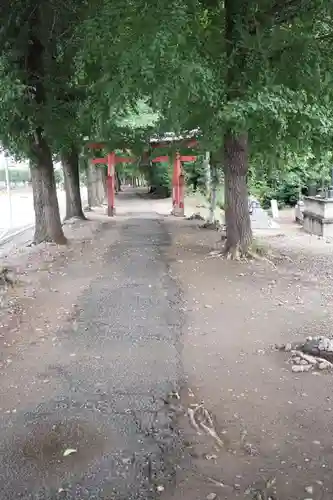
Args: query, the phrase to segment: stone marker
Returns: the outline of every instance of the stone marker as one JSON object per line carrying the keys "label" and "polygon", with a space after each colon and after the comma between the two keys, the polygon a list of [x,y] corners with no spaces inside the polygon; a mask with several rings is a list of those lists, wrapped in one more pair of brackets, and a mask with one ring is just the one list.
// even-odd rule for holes
{"label": "stone marker", "polygon": [[278,223],[273,220],[261,206],[259,201],[253,197],[249,197],[249,208],[251,221],[252,229],[276,229],[280,227]]}
{"label": "stone marker", "polygon": [[270,203],[271,205],[272,218],[274,219],[278,219],[279,217],[279,211],[278,207],[277,200],[273,199],[272,198]]}

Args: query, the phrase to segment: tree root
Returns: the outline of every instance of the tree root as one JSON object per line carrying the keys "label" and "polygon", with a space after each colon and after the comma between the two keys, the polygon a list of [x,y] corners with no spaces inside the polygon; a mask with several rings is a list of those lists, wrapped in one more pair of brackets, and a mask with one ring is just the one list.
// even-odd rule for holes
{"label": "tree root", "polygon": [[274,268],[272,269],[277,269],[277,266],[267,257],[261,255],[250,250],[247,251],[248,258],[250,258],[254,260],[259,260],[257,261],[264,262],[269,264]]}
{"label": "tree root", "polygon": [[207,221],[203,224],[199,226],[199,229],[205,229],[216,230],[216,231],[220,230],[221,226],[220,222],[216,220],[215,220],[211,222],[209,221]]}
{"label": "tree root", "polygon": [[242,250],[239,245],[232,247],[225,246],[225,248],[222,253],[227,260],[245,261],[254,260],[267,263],[271,265],[273,269],[277,269],[276,265],[266,256],[264,254],[264,249],[260,247],[259,248],[256,244],[252,244],[248,249]]}

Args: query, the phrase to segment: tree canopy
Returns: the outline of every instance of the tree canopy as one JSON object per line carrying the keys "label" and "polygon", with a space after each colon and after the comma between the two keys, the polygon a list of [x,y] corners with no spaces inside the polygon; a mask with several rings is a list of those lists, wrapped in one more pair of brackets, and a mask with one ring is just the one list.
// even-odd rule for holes
{"label": "tree canopy", "polygon": [[[83,213],[78,201],[78,175],[71,175],[71,171],[78,170],[78,158],[87,139],[103,141],[109,149],[129,149],[139,157],[147,146],[150,135],[199,129],[199,153],[211,151],[224,172],[226,195],[227,251],[245,253],[251,245],[252,236],[247,207],[247,179],[252,188],[277,192],[281,181],[303,185],[308,181],[328,182],[332,148],[332,58],[330,49],[332,36],[332,4],[319,0],[200,0],[159,0],[155,2],[113,0],[52,2],[14,0],[4,4],[0,10],[0,84],[2,97],[0,103],[0,142],[17,156],[31,159],[38,239],[62,239],[54,188],[53,158],[61,157],[66,170],[67,188],[73,181],[76,187],[67,201],[77,205],[73,213]],[[51,218],[46,214],[52,204],[54,210]],[[47,192],[47,198],[37,194]],[[46,182],[47,190],[41,188]]]}

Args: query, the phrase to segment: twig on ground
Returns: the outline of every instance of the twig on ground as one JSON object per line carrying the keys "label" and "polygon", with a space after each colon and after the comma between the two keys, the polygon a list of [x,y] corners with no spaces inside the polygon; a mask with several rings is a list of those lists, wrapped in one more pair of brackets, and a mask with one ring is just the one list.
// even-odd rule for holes
{"label": "twig on ground", "polygon": [[[202,402],[201,404],[193,405],[196,408],[188,408],[188,414],[191,425],[196,430],[199,435],[201,435],[200,427],[209,435],[213,438],[220,447],[224,447],[224,443],[218,435],[214,428],[213,420],[207,409],[206,410]],[[203,421],[205,419],[206,423]]]}
{"label": "twig on ground", "polygon": [[195,430],[197,431],[198,435],[201,435],[201,432],[199,427],[195,420],[194,415],[195,412],[194,411],[192,408],[188,408],[188,410],[187,411],[190,422],[190,423]]}
{"label": "twig on ground", "polygon": [[202,422],[199,424],[216,442],[220,447],[224,447],[224,443],[223,442],[217,434],[215,430],[214,429],[207,426]]}

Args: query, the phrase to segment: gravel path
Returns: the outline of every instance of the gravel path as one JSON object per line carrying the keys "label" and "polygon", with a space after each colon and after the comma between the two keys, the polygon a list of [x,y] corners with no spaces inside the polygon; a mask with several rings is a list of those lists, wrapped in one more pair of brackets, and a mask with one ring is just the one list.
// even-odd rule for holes
{"label": "gravel path", "polygon": [[[170,391],[178,389],[183,377],[180,353],[180,334],[183,322],[180,291],[170,276],[164,251],[170,243],[169,237],[157,215],[151,213],[118,221],[120,236],[118,244],[111,246],[105,255],[104,274],[93,281],[78,303],[78,308],[81,312],[69,328],[60,330],[52,340],[52,349],[46,350],[43,362],[36,362],[34,378],[24,382],[31,385],[45,382],[47,389],[35,392],[31,401],[18,403],[16,409],[1,408],[0,455],[0,498],[4,500],[23,499],[154,499],[174,477],[177,457],[181,449],[181,441],[173,426],[173,420],[164,401]],[[24,377],[24,358],[17,367]]]}

